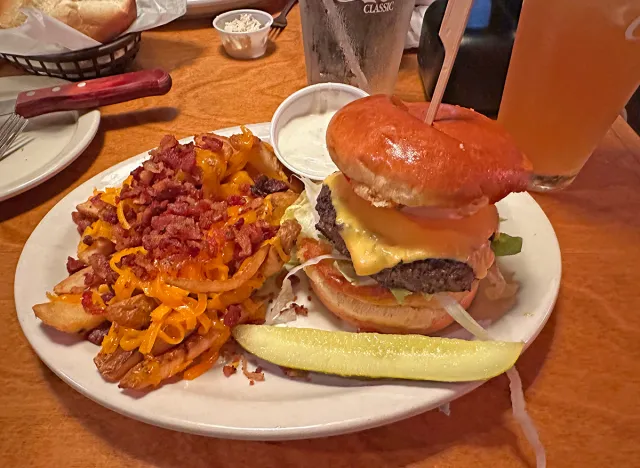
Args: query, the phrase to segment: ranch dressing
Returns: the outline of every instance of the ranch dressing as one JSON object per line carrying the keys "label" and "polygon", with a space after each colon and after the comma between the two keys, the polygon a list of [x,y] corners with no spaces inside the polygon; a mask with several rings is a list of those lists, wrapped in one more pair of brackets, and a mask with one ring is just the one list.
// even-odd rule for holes
{"label": "ranch dressing", "polygon": [[314,112],[294,118],[285,124],[279,132],[278,141],[278,149],[285,160],[295,167],[304,168],[306,172],[322,177],[338,170],[331,159],[326,144],[326,132],[328,125],[336,110],[327,110],[323,112]]}

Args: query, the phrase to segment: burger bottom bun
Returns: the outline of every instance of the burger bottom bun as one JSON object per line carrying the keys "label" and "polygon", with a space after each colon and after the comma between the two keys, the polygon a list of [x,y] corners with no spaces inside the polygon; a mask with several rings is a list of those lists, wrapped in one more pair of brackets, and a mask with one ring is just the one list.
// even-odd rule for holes
{"label": "burger bottom bun", "polygon": [[[453,320],[449,314],[445,311],[435,297],[429,298],[424,297],[418,304],[415,300],[412,305],[383,305],[368,301],[366,295],[347,294],[325,279],[321,269],[314,266],[308,266],[305,270],[313,290],[324,305],[335,315],[363,331],[404,334],[427,334],[436,332],[451,324]],[[476,294],[479,282],[474,281],[471,291],[459,293],[448,293],[453,297],[466,309],[470,305]],[[350,293],[354,291],[351,287]]]}

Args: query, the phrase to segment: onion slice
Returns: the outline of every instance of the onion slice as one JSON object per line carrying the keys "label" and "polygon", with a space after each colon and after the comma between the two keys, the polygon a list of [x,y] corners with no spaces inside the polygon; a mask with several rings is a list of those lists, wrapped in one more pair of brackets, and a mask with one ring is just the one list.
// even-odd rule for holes
{"label": "onion slice", "polygon": [[265,261],[269,249],[269,245],[264,245],[252,256],[244,260],[237,272],[230,279],[224,280],[195,280],[184,278],[168,278],[166,281],[169,285],[178,287],[194,293],[218,293],[230,291],[238,288],[255,275]]}
{"label": "onion slice", "polygon": [[525,399],[521,379],[515,366],[507,370],[506,374],[510,382],[510,392],[513,416],[520,426],[526,438],[534,450],[536,458],[536,468],[546,468],[546,455],[544,447],[540,440],[536,427],[526,409]]}
{"label": "onion slice", "polygon": [[[546,455],[544,447],[540,440],[539,435],[531,418],[527,412],[522,384],[520,377],[515,366],[505,372],[510,382],[509,386],[510,390],[512,410],[514,417],[520,426],[525,436],[535,452],[537,468],[546,468]],[[478,324],[460,304],[448,295],[440,294],[435,295],[443,307],[455,321],[480,340],[491,340],[490,336],[488,332]]]}
{"label": "onion slice", "polygon": [[476,321],[469,314],[457,301],[447,294],[436,294],[435,296],[446,311],[457,323],[477,338],[484,340],[489,340],[491,339],[487,331]]}
{"label": "onion slice", "polygon": [[291,281],[289,281],[290,277],[306,267],[316,264],[323,260],[329,259],[340,260],[346,259],[344,255],[326,254],[312,258],[301,264],[291,269],[285,277],[283,281],[281,290],[266,315],[265,320],[265,324],[270,325],[294,321],[298,315],[295,312],[287,313],[288,306],[293,302],[294,295]]}

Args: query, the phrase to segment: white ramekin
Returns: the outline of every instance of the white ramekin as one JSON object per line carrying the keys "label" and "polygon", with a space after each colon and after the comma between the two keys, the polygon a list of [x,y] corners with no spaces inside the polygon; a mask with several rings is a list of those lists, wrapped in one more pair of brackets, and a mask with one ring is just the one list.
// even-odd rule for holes
{"label": "white ramekin", "polygon": [[[270,14],[260,10],[248,9],[241,9],[227,12],[214,18],[212,24],[219,34],[224,48],[228,55],[235,58],[244,59],[252,59],[260,57],[265,54],[267,46],[268,35],[273,19]],[[250,32],[228,32],[224,30],[225,23],[230,22],[240,17],[243,14],[250,14],[261,23],[262,27],[258,31]]]}
{"label": "white ramekin", "polygon": [[274,114],[271,121],[270,135],[271,143],[278,158],[286,167],[295,173],[309,178],[313,180],[322,180],[332,173],[338,170],[331,161],[323,161],[322,166],[331,167],[322,170],[312,167],[301,167],[293,161],[287,159],[279,150],[279,132],[288,122],[295,118],[312,113],[320,100],[325,110],[337,110],[352,101],[368,96],[366,92],[358,88],[349,85],[338,83],[322,83],[308,86],[292,94],[281,103]]}

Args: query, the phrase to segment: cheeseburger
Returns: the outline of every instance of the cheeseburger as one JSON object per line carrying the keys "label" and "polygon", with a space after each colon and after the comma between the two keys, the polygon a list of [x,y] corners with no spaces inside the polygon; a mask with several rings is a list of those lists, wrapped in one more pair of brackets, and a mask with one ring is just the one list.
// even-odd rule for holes
{"label": "cheeseburger", "polygon": [[478,282],[492,272],[501,278],[494,265],[496,240],[502,239],[502,254],[518,253],[519,248],[504,247],[505,241],[518,244],[515,238],[498,233],[499,218],[495,203],[510,193],[525,190],[531,173],[531,165],[498,124],[469,109],[441,104],[433,127],[423,123],[429,103],[407,104],[393,97],[377,95],[356,100],[337,112],[328,126],[326,140],[331,158],[340,170],[325,179],[318,194],[307,198],[315,208],[315,232],[299,239],[297,255],[309,278],[313,290],[330,311],[361,330],[388,333],[432,333],[450,324],[452,319],[442,306],[441,295],[448,295],[465,308],[470,305],[478,289]]}

